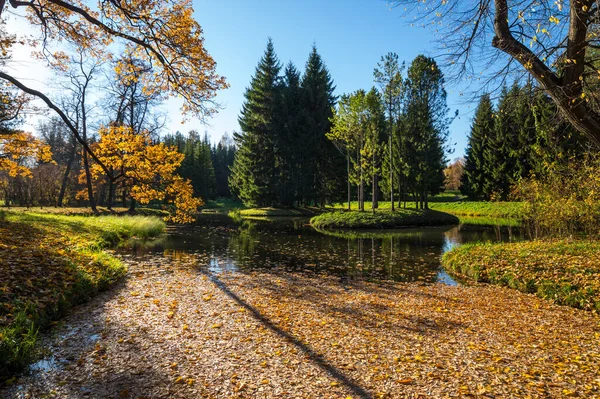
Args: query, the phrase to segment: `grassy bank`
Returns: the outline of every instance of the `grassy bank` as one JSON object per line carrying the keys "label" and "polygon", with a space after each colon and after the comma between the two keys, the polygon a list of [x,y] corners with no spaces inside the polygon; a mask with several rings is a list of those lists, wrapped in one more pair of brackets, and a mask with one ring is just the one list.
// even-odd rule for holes
{"label": "grassy bank", "polygon": [[218,198],[213,200],[208,200],[201,208],[201,213],[222,213],[226,214],[230,212],[235,211],[239,209],[244,209],[245,207],[242,202],[228,198]]}
{"label": "grassy bank", "polygon": [[[30,213],[49,214],[69,216],[95,216],[91,209],[88,207],[36,207],[7,207],[2,210],[13,213]],[[147,207],[141,207],[135,209],[135,214],[141,216],[151,216],[164,217],[169,215],[168,211],[160,209]],[[130,208],[120,207],[113,207],[111,211],[105,207],[97,207],[100,216],[123,215],[128,214]]]}
{"label": "grassy bank", "polygon": [[557,240],[555,241],[537,241],[514,243],[486,243],[468,244],[454,249],[443,256],[443,264],[449,272],[474,281],[508,286],[529,293],[534,293],[540,297],[551,300],[559,304],[590,310],[600,311],[600,241],[581,241]]}
{"label": "grassy bank", "polygon": [[0,227],[0,378],[20,369],[30,362],[36,355],[36,338],[38,329],[45,327],[73,305],[84,301],[98,292],[107,288],[127,272],[124,264],[103,250],[133,237],[148,238],[160,235],[165,230],[165,223],[157,217],[135,216],[102,216],[98,217],[61,215],[46,213],[2,212]]}
{"label": "grassy bank", "polygon": [[361,212],[355,211],[347,212],[330,212],[321,214],[314,217],[310,220],[311,225],[316,228],[323,229],[356,229],[395,228],[413,226],[433,226],[458,224],[458,218],[452,215],[442,212],[429,210],[429,211],[406,209],[400,209],[394,212],[387,211],[367,212]]}
{"label": "grassy bank", "polygon": [[243,217],[286,217],[309,216],[314,215],[314,212],[312,210],[303,208],[302,209],[292,208],[281,209],[281,208],[268,208],[256,208],[242,209],[238,211],[238,214]]}
{"label": "grassy bank", "polygon": [[[459,216],[484,217],[502,219],[500,218],[518,219],[522,218],[524,204],[520,202],[496,202],[462,201],[454,201],[444,202],[441,200],[447,197],[443,197],[438,201],[429,203],[430,209]],[[379,201],[379,210],[387,210],[391,209],[391,203],[388,201]],[[347,209],[347,203],[343,204],[336,204],[333,208],[340,209]],[[358,210],[358,202],[351,202],[351,209]],[[415,203],[407,203],[407,209],[415,209]],[[365,202],[365,209],[371,209],[371,202]]]}

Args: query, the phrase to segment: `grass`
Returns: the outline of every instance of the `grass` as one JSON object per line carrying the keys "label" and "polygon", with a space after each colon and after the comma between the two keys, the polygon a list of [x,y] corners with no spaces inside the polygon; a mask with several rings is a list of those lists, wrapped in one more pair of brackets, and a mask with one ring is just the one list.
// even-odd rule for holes
{"label": "grass", "polygon": [[459,224],[458,218],[452,215],[443,212],[405,209],[400,209],[394,212],[387,211],[367,212],[349,211],[351,212],[329,212],[318,215],[312,218],[310,222],[313,227],[320,229],[365,229],[388,228],[395,228],[413,226],[433,226]]}
{"label": "grass", "polygon": [[[89,207],[36,207],[11,207],[3,208],[7,211],[14,213],[28,213],[51,214],[70,216],[74,215],[85,216],[96,216]],[[164,217],[169,215],[168,211],[160,209],[147,207],[140,207],[135,210],[135,215],[146,216],[151,216]],[[113,207],[111,211],[104,207],[98,207],[99,215],[103,216],[108,215],[124,215],[128,213],[129,208],[119,207]]]}
{"label": "grass", "polygon": [[228,213],[236,210],[245,208],[245,206],[239,201],[229,198],[219,198],[212,200],[208,200],[201,208],[202,213]]}
{"label": "grass", "polygon": [[156,217],[138,216],[101,216],[97,217],[81,216],[70,216],[47,213],[4,212],[0,213],[0,312],[0,384],[9,374],[20,370],[36,357],[36,331],[47,326],[63,314],[70,307],[86,300],[98,292],[106,289],[126,273],[126,266],[120,261],[103,250],[135,237],[144,239],[159,236],[165,230],[165,222]]}
{"label": "grass", "polygon": [[523,223],[521,219],[509,218],[496,218],[480,216],[458,216],[461,224],[465,225],[486,226],[512,227],[521,227]]}
{"label": "grass", "polygon": [[[465,216],[476,217],[520,219],[524,208],[524,204],[520,202],[490,202],[468,201],[462,201],[444,202],[440,200],[448,197],[443,197],[438,201],[429,203],[430,209],[451,214],[458,216]],[[379,201],[379,210],[387,210],[391,209],[391,203],[388,201]],[[347,209],[347,203],[333,205],[335,209]],[[358,210],[358,202],[351,202],[351,209]],[[415,203],[407,203],[407,209],[415,209]],[[371,209],[371,202],[365,202],[365,209]]]}
{"label": "grass", "polygon": [[455,248],[444,255],[442,263],[449,272],[469,280],[506,286],[550,300],[560,304],[600,312],[600,241],[568,240],[541,240],[516,243],[482,243],[468,244]]}
{"label": "grass", "polygon": [[238,212],[240,216],[245,217],[286,217],[305,216],[309,216],[315,213],[309,209],[303,209],[291,208],[287,209],[264,207],[266,208],[256,208],[242,209]]}

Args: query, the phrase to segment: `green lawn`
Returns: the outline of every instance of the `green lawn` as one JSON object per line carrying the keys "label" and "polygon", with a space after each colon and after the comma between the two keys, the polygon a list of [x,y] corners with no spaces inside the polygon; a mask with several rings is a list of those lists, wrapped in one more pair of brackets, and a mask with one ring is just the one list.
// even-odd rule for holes
{"label": "green lawn", "polygon": [[[487,217],[490,218],[521,218],[524,204],[520,202],[490,202],[468,201],[456,201],[452,202],[429,202],[430,209],[448,213],[459,216]],[[391,203],[388,201],[380,201],[378,210],[387,210],[391,209]],[[333,209],[347,209],[347,203],[342,203],[333,205]],[[358,202],[351,202],[351,209],[358,210]],[[365,210],[371,210],[371,202],[365,202]],[[407,209],[415,209],[415,203],[407,203]]]}

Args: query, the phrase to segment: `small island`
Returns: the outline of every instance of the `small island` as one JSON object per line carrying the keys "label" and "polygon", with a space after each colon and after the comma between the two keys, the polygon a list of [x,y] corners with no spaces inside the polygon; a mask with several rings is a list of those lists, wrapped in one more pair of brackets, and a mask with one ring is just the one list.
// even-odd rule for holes
{"label": "small island", "polygon": [[459,224],[459,218],[453,215],[444,212],[432,210],[402,209],[394,211],[365,212],[353,211],[339,211],[323,213],[310,219],[310,224],[314,227],[320,229],[392,229],[406,227],[438,226]]}

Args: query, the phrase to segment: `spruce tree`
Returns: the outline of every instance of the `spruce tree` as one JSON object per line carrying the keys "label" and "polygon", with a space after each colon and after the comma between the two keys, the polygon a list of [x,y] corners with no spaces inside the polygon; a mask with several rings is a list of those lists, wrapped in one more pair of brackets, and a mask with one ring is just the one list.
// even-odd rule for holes
{"label": "spruce tree", "polygon": [[446,164],[445,153],[445,147],[448,135],[448,127],[451,121],[448,117],[448,110],[444,85],[444,76],[433,59],[419,54],[412,62],[407,73],[405,111],[405,116],[404,120],[406,132],[405,139],[407,166],[407,173],[416,202],[418,208],[428,208],[428,196],[438,194],[443,188],[445,178],[443,172]]}
{"label": "spruce tree", "polygon": [[303,101],[302,90],[300,86],[300,73],[291,62],[285,68],[281,90],[281,94],[277,116],[278,134],[275,147],[279,180],[278,187],[278,199],[280,204],[286,206],[293,206],[301,200],[299,196],[303,180],[301,171],[302,163],[297,148],[302,148],[301,133],[302,101]]}
{"label": "spruce tree", "polygon": [[469,142],[466,151],[464,171],[462,178],[461,192],[469,198],[475,200],[486,199],[486,194],[484,190],[487,181],[490,179],[489,170],[490,165],[487,164],[484,155],[489,145],[490,140],[495,133],[494,128],[494,112],[492,103],[489,94],[482,95],[473,120],[469,137]]}
{"label": "spruce tree", "polygon": [[517,119],[516,104],[518,100],[520,90],[517,84],[514,84],[509,91],[504,86],[499,100],[497,113],[496,113],[494,134],[484,152],[485,161],[489,171],[489,178],[484,187],[484,191],[486,199],[495,200],[503,200],[508,198],[511,187],[515,181],[517,176],[516,167],[516,152],[515,150],[518,145],[518,134],[520,121]]}
{"label": "spruce tree", "polygon": [[275,165],[276,159],[274,144],[277,136],[276,111],[279,98],[280,84],[279,74],[281,67],[270,38],[266,50],[257,67],[249,88],[245,91],[245,99],[239,120],[241,133],[233,134],[238,147],[230,178],[230,187],[241,200],[248,206],[271,206],[275,204],[278,184]]}
{"label": "spruce tree", "polygon": [[302,147],[299,148],[302,167],[301,171],[303,183],[301,189],[302,202],[317,205],[321,205],[338,197],[343,188],[345,164],[343,158],[326,136],[331,127],[332,110],[335,105],[336,99],[333,93],[335,88],[331,76],[315,46],[313,45],[301,83],[303,95],[302,106],[303,110],[301,139]]}

